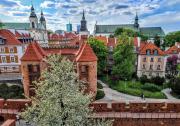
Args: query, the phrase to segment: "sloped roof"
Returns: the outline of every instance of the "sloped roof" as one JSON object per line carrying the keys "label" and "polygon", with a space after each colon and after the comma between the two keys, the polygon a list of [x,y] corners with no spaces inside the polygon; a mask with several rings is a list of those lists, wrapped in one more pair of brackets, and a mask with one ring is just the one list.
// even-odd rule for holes
{"label": "sloped roof", "polygon": [[98,60],[94,52],[90,46],[86,43],[85,43],[82,48],[81,51],[77,56],[76,61],[81,62],[88,62],[97,61]]}
{"label": "sloped roof", "polygon": [[107,47],[107,42],[108,44],[107,39],[105,36],[95,36],[95,40],[96,39],[103,42]]}
{"label": "sloped roof", "polygon": [[46,54],[43,49],[39,46],[38,45],[36,42],[33,42],[29,44],[24,54],[21,59],[21,61],[41,61],[45,55]]}
{"label": "sloped roof", "polygon": [[134,24],[121,24],[119,25],[95,25],[95,33],[108,33],[113,34],[117,28],[125,28],[135,30],[137,29],[134,27]]}
{"label": "sloped roof", "polygon": [[150,42],[151,43],[146,43],[142,45],[141,44],[140,51],[141,56],[142,55],[146,55],[146,51],[149,50],[150,50],[150,54],[153,55],[153,51],[156,50],[158,51],[158,55],[165,55],[165,52],[163,51],[154,44]]}
{"label": "sloped roof", "polygon": [[2,24],[4,25],[3,28],[6,29],[11,29],[22,30],[27,29],[27,31],[30,27],[30,23],[20,23],[10,22],[6,22]]}
{"label": "sloped roof", "polygon": [[162,28],[160,27],[141,27],[140,30],[140,32],[149,37],[155,37],[156,35],[161,36],[165,36],[165,34]]}
{"label": "sloped roof", "polygon": [[177,46],[173,46],[171,47],[167,50],[164,52],[167,54],[178,54],[180,52],[180,48],[177,47]]}
{"label": "sloped roof", "polygon": [[8,45],[21,45],[21,43],[17,38],[16,40],[16,36],[10,31],[5,29],[1,29],[0,32],[0,36],[2,36],[5,40],[6,38],[6,40],[5,44]]}

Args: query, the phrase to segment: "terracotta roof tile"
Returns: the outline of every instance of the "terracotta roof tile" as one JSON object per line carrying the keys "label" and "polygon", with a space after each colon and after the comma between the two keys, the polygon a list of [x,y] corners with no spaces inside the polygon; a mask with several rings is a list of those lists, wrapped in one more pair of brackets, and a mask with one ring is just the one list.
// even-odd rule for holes
{"label": "terracotta roof tile", "polygon": [[180,51],[180,50],[177,46],[173,46],[171,47],[167,50],[164,52],[167,54],[178,54]]}
{"label": "terracotta roof tile", "polygon": [[10,31],[5,29],[1,29],[3,30],[0,30],[0,36],[1,36],[6,39],[6,45],[21,45],[21,43],[17,38],[16,40],[16,36]]}
{"label": "terracotta roof tile", "polygon": [[153,51],[156,50],[158,51],[158,55],[165,55],[164,51],[163,51],[154,44],[150,42],[151,43],[146,43],[142,45],[141,44],[140,51],[141,56],[142,55],[146,55],[146,51],[149,50],[151,51],[151,55],[153,55]]}
{"label": "terracotta roof tile", "polygon": [[43,59],[44,55],[44,51],[42,51],[43,49],[39,46],[38,45],[36,42],[33,42],[29,44],[24,54],[21,59],[21,61],[41,61]]}
{"label": "terracotta roof tile", "polygon": [[107,43],[107,38],[104,36],[96,36],[95,39],[102,41],[107,47],[108,41]]}
{"label": "terracotta roof tile", "polygon": [[82,46],[84,47],[82,48],[80,53],[79,54],[76,59],[76,61],[81,62],[86,62],[97,61],[98,60],[95,54],[90,46],[86,43]]}

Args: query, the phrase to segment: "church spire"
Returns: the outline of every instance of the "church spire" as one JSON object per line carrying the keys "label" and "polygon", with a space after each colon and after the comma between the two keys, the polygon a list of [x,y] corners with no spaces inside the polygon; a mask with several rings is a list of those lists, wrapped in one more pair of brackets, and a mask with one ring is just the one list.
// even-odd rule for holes
{"label": "church spire", "polygon": [[87,31],[87,23],[85,17],[85,11],[83,9],[83,13],[81,22],[81,26],[80,31]]}
{"label": "church spire", "polygon": [[135,28],[139,29],[139,23],[138,22],[139,20],[137,10],[136,13],[134,25]]}
{"label": "church spire", "polygon": [[83,13],[82,20],[85,20],[85,12],[83,8]]}
{"label": "church spire", "polygon": [[33,4],[32,3],[31,10],[30,17],[37,18]]}

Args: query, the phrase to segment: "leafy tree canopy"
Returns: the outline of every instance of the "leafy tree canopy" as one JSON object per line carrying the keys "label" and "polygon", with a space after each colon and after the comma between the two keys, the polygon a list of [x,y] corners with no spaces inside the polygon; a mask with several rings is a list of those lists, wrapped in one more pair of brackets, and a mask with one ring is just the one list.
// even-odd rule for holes
{"label": "leafy tree canopy", "polygon": [[136,31],[134,31],[130,29],[122,28],[117,28],[114,34],[115,37],[116,35],[116,37],[123,34],[125,31],[126,33],[129,37],[133,37],[137,36],[141,38],[142,41],[144,41],[148,40],[148,37],[141,33]]}
{"label": "leafy tree canopy", "polygon": [[105,70],[107,63],[106,59],[107,61],[108,50],[104,43],[105,42],[103,42],[92,37],[88,39],[88,42],[92,48],[98,58],[98,75],[99,75]]}
{"label": "leafy tree canopy", "polygon": [[49,69],[44,71],[42,75],[41,76],[43,79],[38,82],[35,83],[36,87],[35,92],[36,92],[36,96],[32,99],[32,105],[25,110],[26,111],[21,114],[25,118],[24,119],[38,126],[87,126],[85,125],[94,126],[110,126],[109,122],[107,122],[100,120],[95,120],[91,119],[92,113],[88,106],[90,106],[89,105],[91,101],[91,96],[87,95],[86,96],[83,92],[84,87],[80,81],[78,81],[78,78],[75,72],[74,73],[74,68],[73,63],[59,56],[55,55],[48,57],[48,59]]}
{"label": "leafy tree canopy", "polygon": [[0,20],[0,29],[2,29],[4,25]]}
{"label": "leafy tree canopy", "polygon": [[124,80],[129,79],[127,80],[131,79],[132,76],[135,69],[135,55],[133,51],[134,47],[133,49],[133,39],[131,37],[130,38],[126,32],[123,32],[118,38],[118,45],[116,47],[114,51],[113,58],[114,56],[114,61],[115,63],[113,67],[113,75],[119,78]]}
{"label": "leafy tree canopy", "polygon": [[180,42],[180,31],[175,31],[177,32],[172,32],[166,35],[165,38],[165,43],[164,43],[166,47],[169,47],[175,45],[176,42]]}

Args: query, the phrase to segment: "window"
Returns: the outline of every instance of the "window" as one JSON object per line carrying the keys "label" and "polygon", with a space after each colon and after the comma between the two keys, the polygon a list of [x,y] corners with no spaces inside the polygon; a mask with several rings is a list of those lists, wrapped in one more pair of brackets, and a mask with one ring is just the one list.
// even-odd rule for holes
{"label": "window", "polygon": [[152,50],[147,49],[149,50],[146,50],[146,54],[149,55],[150,55],[151,51]]}
{"label": "window", "polygon": [[143,62],[146,62],[146,58],[143,58]]}
{"label": "window", "polygon": [[161,58],[158,58],[158,62],[161,62]]}
{"label": "window", "polygon": [[15,62],[15,57],[10,57],[11,62]]}
{"label": "window", "polygon": [[12,48],[10,48],[10,53],[14,53],[14,49]]}
{"label": "window", "polygon": [[2,58],[1,56],[2,63],[6,63],[7,61],[6,62],[6,57],[4,55]]}
{"label": "window", "polygon": [[153,65],[150,65],[150,70],[153,70]]}
{"label": "window", "polygon": [[0,39],[0,45],[4,45],[5,43],[5,39],[1,38]]}
{"label": "window", "polygon": [[16,67],[12,67],[13,70],[16,70]]}
{"label": "window", "polygon": [[32,28],[35,28],[35,24],[36,23],[32,22]]}
{"label": "window", "polygon": [[157,67],[157,70],[161,70],[161,66],[159,64]]}
{"label": "window", "polygon": [[143,69],[146,69],[146,65],[144,63],[143,65]]}
{"label": "window", "polygon": [[159,73],[155,73],[157,74],[155,75],[159,77],[161,75]]}
{"label": "window", "polygon": [[152,72],[151,73],[150,71],[149,76],[152,76]]}
{"label": "window", "polygon": [[154,58],[150,58],[152,59],[149,61],[154,62]]}
{"label": "window", "polygon": [[3,48],[0,48],[0,52],[3,53],[5,52],[5,48],[1,47]]}
{"label": "window", "polygon": [[7,67],[4,67],[4,71],[7,71]]}
{"label": "window", "polygon": [[154,50],[154,55],[158,55],[158,50]]}
{"label": "window", "polygon": [[86,66],[82,66],[81,68],[81,72],[84,73],[88,72],[86,70]]}

